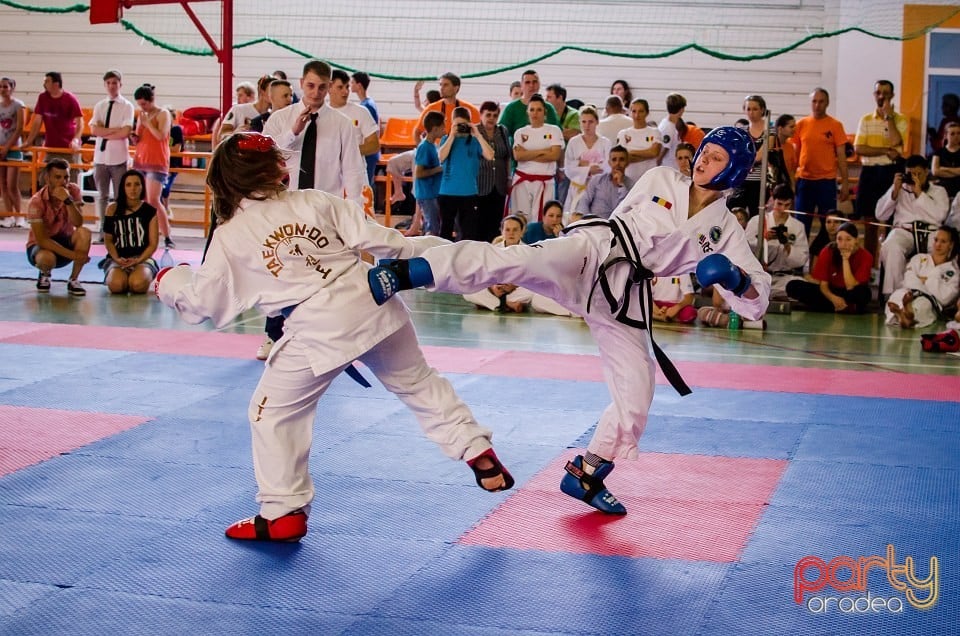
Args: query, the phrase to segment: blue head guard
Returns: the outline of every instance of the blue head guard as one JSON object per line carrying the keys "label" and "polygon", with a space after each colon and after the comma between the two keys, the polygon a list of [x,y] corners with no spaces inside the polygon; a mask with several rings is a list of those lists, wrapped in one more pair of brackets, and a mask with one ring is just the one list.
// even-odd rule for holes
{"label": "blue head guard", "polygon": [[738,187],[744,180],[754,165],[756,149],[750,135],[740,128],[729,126],[714,128],[704,137],[693,160],[694,166],[707,143],[713,143],[725,149],[729,156],[729,164],[704,187],[714,190],[722,190]]}

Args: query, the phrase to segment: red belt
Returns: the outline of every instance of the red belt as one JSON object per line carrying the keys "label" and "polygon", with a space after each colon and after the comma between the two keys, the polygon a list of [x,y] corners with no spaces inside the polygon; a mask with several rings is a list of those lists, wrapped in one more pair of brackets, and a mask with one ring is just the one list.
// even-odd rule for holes
{"label": "red belt", "polygon": [[515,174],[516,177],[509,189],[504,209],[504,216],[509,215],[509,206],[510,196],[515,186],[524,182],[540,182],[544,184],[541,190],[540,198],[538,208],[538,213],[537,222],[542,221],[542,215],[546,186],[546,182],[554,179],[554,175],[541,175],[526,173],[516,169]]}

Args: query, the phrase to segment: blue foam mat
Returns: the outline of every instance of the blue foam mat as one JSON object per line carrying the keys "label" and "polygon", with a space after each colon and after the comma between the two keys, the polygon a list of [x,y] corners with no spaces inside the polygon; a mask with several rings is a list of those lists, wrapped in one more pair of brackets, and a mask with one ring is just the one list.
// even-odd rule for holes
{"label": "blue foam mat", "polygon": [[15,380],[21,385],[44,380],[64,374],[80,371],[86,372],[101,365],[109,367],[130,354],[126,352],[91,349],[80,349],[1,343],[2,358],[11,362],[0,367],[0,378]]}
{"label": "blue foam mat", "polygon": [[773,504],[765,509],[761,518],[741,556],[743,563],[794,563],[808,555],[816,555],[828,561],[837,555],[866,556],[875,554],[884,555],[887,544],[894,544],[900,561],[904,555],[913,555],[921,564],[934,555],[943,560],[955,562],[959,559],[954,539],[960,535],[960,518],[941,519],[898,510],[879,510],[866,514],[841,515],[831,510],[823,510],[816,506],[796,507]]}
{"label": "blue foam mat", "polygon": [[250,433],[245,408],[238,418],[225,421],[214,421],[203,418],[191,419],[163,416],[124,432],[89,444],[72,452],[73,455],[123,459],[133,461],[165,463],[178,463],[251,469]]}
{"label": "blue foam mat", "polygon": [[61,588],[49,584],[27,583],[0,579],[0,631],[2,631],[3,619],[14,614],[21,609],[33,605],[45,596]]}
{"label": "blue foam mat", "polygon": [[248,469],[179,463],[168,463],[78,454],[67,454],[24,469],[0,479],[0,502],[13,506],[81,511],[185,521],[195,518],[202,510],[222,500],[224,496],[241,492],[238,485],[249,483],[250,474]]}
{"label": "blue foam mat", "polygon": [[[0,506],[0,524],[4,529],[0,536],[0,561],[3,565],[0,578],[23,583],[36,583],[55,586],[72,586],[77,584],[81,577],[125,553],[141,553],[150,540],[157,535],[178,533],[182,524],[175,521],[50,508],[44,509],[5,504]],[[7,501],[6,493],[0,496]]]}
{"label": "blue foam mat", "polygon": [[[377,383],[369,391],[339,377],[319,405],[311,467],[318,491],[309,533],[301,545],[248,545],[223,539],[223,526],[256,510],[245,409],[261,368],[253,362],[149,354],[150,373],[136,375],[137,354],[0,345],[30,360],[12,381],[18,388],[0,393],[0,403],[50,407],[50,393],[39,388],[56,380],[58,408],[144,414],[154,420],[0,479],[0,633],[126,633],[203,632],[219,614],[234,633],[281,631],[309,633],[392,634],[831,633],[954,633],[960,564],[951,542],[960,532],[957,522],[956,405],[946,403],[700,389],[682,401],[664,386],[658,389],[642,450],[788,459],[790,463],[737,563],[725,564],[548,553],[458,545],[456,538],[511,495],[481,493],[463,464],[446,459],[421,433],[411,413]],[[602,384],[450,374],[481,422],[493,429],[499,453],[522,485],[592,425],[609,399]],[[940,556],[942,602],[930,611],[864,620],[798,611],[790,596],[793,564],[802,555],[874,554],[889,542],[919,559]],[[57,374],[48,375],[32,360],[44,351],[64,352]],[[531,395],[546,407],[531,409]],[[135,625],[123,621],[142,614]]]}
{"label": "blue foam mat", "polygon": [[[365,617],[356,622],[343,632],[340,636],[377,636],[389,634],[391,636],[450,636],[452,627],[449,623],[424,619],[408,619],[381,617]],[[522,630],[514,627],[506,628],[495,628],[488,625],[469,625],[461,623],[455,626],[456,636],[584,636],[584,632],[552,630],[548,631],[536,630]]]}
{"label": "blue foam mat", "polygon": [[166,381],[145,381],[135,377],[124,377],[122,383],[91,382],[89,373],[81,370],[57,375],[55,383],[45,380],[23,385],[0,394],[0,402],[8,405],[63,409],[68,410],[104,412],[131,415],[157,415],[169,412],[191,404],[208,400],[222,391],[222,388],[177,382],[169,377]]}
{"label": "blue foam mat", "polygon": [[130,353],[107,364],[94,365],[88,372],[91,379],[107,382],[112,384],[123,379],[132,377],[142,382],[169,383],[218,387],[225,388],[239,386],[249,386],[251,394],[263,371],[264,363],[253,358],[241,359],[149,353]]}
{"label": "blue foam mat", "polygon": [[815,507],[821,510],[848,515],[865,513],[863,518],[869,521],[876,511],[891,511],[915,514],[919,517],[944,519],[956,514],[960,487],[960,470],[856,463],[827,463],[795,460],[790,463],[772,499],[772,504],[796,507]]}
{"label": "blue foam mat", "polygon": [[[38,275],[38,270],[29,263],[26,256],[26,237],[24,237],[24,250],[15,252],[0,251],[0,278],[21,279],[35,281]],[[96,266],[101,257],[92,257],[90,262],[82,269],[79,278],[82,283],[103,283],[105,273]],[[66,282],[72,267],[68,265],[52,271],[52,280],[59,282]]]}
{"label": "blue foam mat", "polygon": [[61,589],[13,616],[0,617],[0,632],[22,636],[77,635],[102,636],[106,634],[149,634],[153,636],[182,636],[186,633],[243,635],[252,634],[339,634],[356,620],[353,616],[318,609],[280,608],[261,604],[251,605],[199,602],[187,599],[92,589]]}
{"label": "blue foam mat", "polygon": [[508,629],[573,632],[579,634],[692,634],[703,617],[713,590],[717,589],[729,565],[661,560],[562,554],[520,550],[500,550],[480,547],[458,546],[442,559],[435,560],[378,607],[377,614],[397,618],[431,620],[451,624],[451,634],[462,624]]}
{"label": "blue foam mat", "polygon": [[310,609],[356,615],[367,613],[425,565],[451,548],[442,542],[347,535],[309,534],[300,544],[258,544],[233,542],[221,536],[211,535],[211,526],[187,525],[177,532],[156,537],[140,550],[119,555],[99,569],[82,578],[78,586],[121,592],[134,590],[142,594],[199,601],[293,609]]}
{"label": "blue foam mat", "polygon": [[[953,405],[944,404],[932,419],[907,422],[899,426],[887,426],[813,425],[808,427],[794,455],[796,460],[813,460],[826,462],[849,463],[867,462],[896,466],[960,469],[960,436],[954,431],[941,429],[938,424],[949,426],[952,411],[956,410]],[[925,426],[925,434],[916,434],[916,427]]]}

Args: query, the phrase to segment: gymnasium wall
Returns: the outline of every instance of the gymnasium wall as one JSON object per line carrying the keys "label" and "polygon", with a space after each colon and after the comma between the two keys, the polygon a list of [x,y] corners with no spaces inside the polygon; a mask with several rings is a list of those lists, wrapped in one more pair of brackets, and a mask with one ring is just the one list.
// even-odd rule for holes
{"label": "gymnasium wall", "polygon": [[[269,5],[272,15],[263,30],[273,35],[286,28],[297,47],[349,67],[406,76],[434,76],[448,69],[462,74],[503,67],[506,60],[519,62],[560,45],[564,33],[588,31],[609,50],[625,50],[647,40],[679,44],[691,42],[748,55],[769,50],[768,40],[793,43],[809,33],[835,30],[844,9],[862,5],[861,0],[693,2],[695,11],[675,12],[673,3],[633,1],[542,2],[483,2],[469,5],[485,7],[483,21],[465,21],[457,16],[466,3],[429,0],[392,1],[391,6],[402,7],[403,17],[345,16],[342,4],[280,0],[268,4],[237,1],[237,24],[257,23],[254,13]],[[543,86],[559,80],[573,97],[602,104],[612,80],[625,77],[634,88],[634,96],[649,99],[654,120],[664,116],[663,97],[676,90],[688,99],[687,119],[708,127],[738,119],[743,97],[751,92],[763,95],[775,116],[786,111],[801,116],[808,113],[810,89],[824,85],[832,94],[831,112],[852,129],[860,115],[871,107],[871,91],[875,78],[900,79],[901,43],[853,32],[835,37],[812,40],[777,57],[746,62],[720,59],[692,50],[656,59],[627,59],[570,50],[531,65],[539,71]],[[155,84],[160,102],[180,107],[219,104],[219,68],[213,57],[180,55],[157,46],[119,24],[90,26],[87,13],[32,13],[0,4],[0,53],[3,74],[17,79],[17,96],[32,107],[48,69],[64,74],[65,88],[77,94],[83,106],[90,106],[102,96],[102,71],[116,67],[124,73],[124,91],[129,97],[140,82]],[[235,51],[235,81],[250,80],[279,68],[296,78],[305,58],[272,44],[262,43]],[[412,82],[375,78],[370,89],[384,116],[413,117]],[[203,46],[194,26],[178,6],[140,6],[126,11],[124,17],[138,24],[163,10],[165,31]],[[460,96],[477,104],[486,99],[506,100],[508,83],[518,78],[523,67],[465,80]],[[214,32],[218,31],[219,2],[193,4],[202,21]],[[893,16],[902,15],[902,2],[879,0],[869,4]],[[521,7],[524,16],[543,15],[547,26],[516,20]],[[487,31],[493,24],[503,43],[493,43],[496,55],[490,53]],[[419,22],[409,17],[421,14],[433,17]],[[239,42],[256,34],[236,33]],[[310,21],[304,22],[304,7],[310,7]],[[473,33],[484,35],[484,42],[472,41]],[[362,10],[364,1],[350,3]]]}

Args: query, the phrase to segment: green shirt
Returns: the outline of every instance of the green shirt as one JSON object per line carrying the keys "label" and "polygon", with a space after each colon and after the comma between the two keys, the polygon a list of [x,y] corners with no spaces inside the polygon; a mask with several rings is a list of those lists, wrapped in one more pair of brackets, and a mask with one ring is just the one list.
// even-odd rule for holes
{"label": "green shirt", "polygon": [[[506,106],[501,113],[499,123],[507,129],[510,141],[511,149],[513,145],[513,136],[516,130],[530,124],[527,112],[527,105],[523,103],[521,99],[516,99]],[[559,118],[553,106],[550,103],[544,102],[546,112],[545,123],[560,126]]]}
{"label": "green shirt", "polygon": [[574,130],[580,131],[579,112],[576,110],[568,106],[565,110],[565,115],[559,126],[563,130],[573,129]]}

